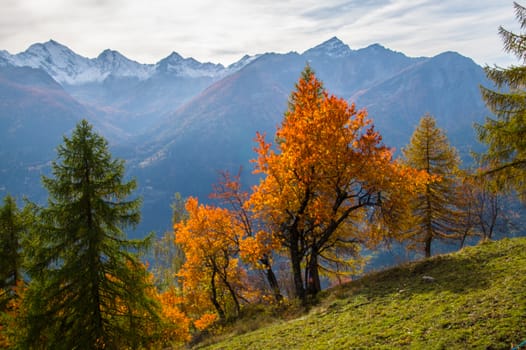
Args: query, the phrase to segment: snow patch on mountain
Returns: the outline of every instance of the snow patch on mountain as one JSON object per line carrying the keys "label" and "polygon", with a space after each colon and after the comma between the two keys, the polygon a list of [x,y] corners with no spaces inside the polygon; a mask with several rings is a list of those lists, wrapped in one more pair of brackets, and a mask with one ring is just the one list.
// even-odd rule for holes
{"label": "snow patch on mountain", "polygon": [[202,77],[211,77],[213,78],[223,76],[225,72],[224,66],[220,64],[206,63],[201,63],[193,58],[184,58],[176,52],[172,52],[169,56],[161,60],[155,65],[155,69],[157,72],[171,74],[178,76],[195,78]]}
{"label": "snow patch on mountain", "polygon": [[5,66],[9,64],[12,64],[11,59],[11,55],[5,50],[0,50],[0,66]]}
{"label": "snow patch on mountain", "polygon": [[95,60],[103,75],[108,76],[109,74],[120,77],[136,77],[142,80],[149,78],[153,73],[153,65],[141,64],[135,61],[128,59],[117,51],[105,49]]}
{"label": "snow patch on mountain", "polygon": [[40,68],[44,70],[54,78],[57,82],[69,84],[81,83],[93,81],[97,81],[100,75],[94,63],[89,59],[82,56],[78,55],[65,46],[58,43],[55,41],[51,40],[43,44],[39,43],[31,45],[27,50],[16,55],[11,55],[11,63],[17,66],[26,66],[34,68]]}
{"label": "snow patch on mountain", "polygon": [[238,61],[229,65],[227,68],[230,72],[234,72],[239,70],[251,63],[257,59],[262,56],[262,54],[259,54],[251,56],[249,55],[245,55]]}

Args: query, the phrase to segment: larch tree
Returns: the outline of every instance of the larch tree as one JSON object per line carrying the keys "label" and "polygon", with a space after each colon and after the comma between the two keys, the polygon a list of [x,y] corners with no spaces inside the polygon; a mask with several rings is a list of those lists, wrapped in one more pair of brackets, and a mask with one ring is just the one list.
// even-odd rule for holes
{"label": "larch tree", "polygon": [[460,162],[456,149],[450,145],[445,133],[437,127],[435,119],[430,115],[424,115],[411,138],[410,142],[402,151],[405,163],[410,166],[423,171],[435,178],[427,183],[423,189],[415,198],[411,208],[414,221],[405,236],[410,242],[409,248],[421,249],[426,257],[431,256],[431,250],[432,242],[437,239],[460,239],[459,227],[464,216],[459,206],[459,188],[460,183],[457,175]]}
{"label": "larch tree", "polygon": [[64,137],[63,143],[57,148],[58,158],[52,165],[52,177],[43,177],[43,183],[49,194],[47,207],[40,209],[39,224],[31,235],[27,254],[30,258],[28,272],[31,282],[25,295],[23,307],[26,313],[21,316],[22,335],[19,344],[22,348],[83,349],[115,349],[138,348],[147,344],[158,320],[158,309],[153,297],[151,282],[145,267],[138,258],[137,253],[145,244],[145,240],[127,240],[123,230],[136,225],[140,219],[140,199],[127,199],[136,187],[136,181],[124,181],[124,161],[112,159],[106,140],[94,132],[87,121],[83,120],[77,124],[70,138]]}
{"label": "larch tree", "polygon": [[[500,27],[499,33],[504,43],[504,49],[517,57],[521,64],[506,68],[485,66],[486,76],[494,82],[496,90],[481,86],[482,97],[490,111],[494,114],[494,118],[487,117],[484,124],[475,126],[480,140],[488,146],[486,152],[480,155],[480,159],[485,166],[484,174],[490,176],[498,185],[500,190],[517,192],[523,202],[526,201],[526,94],[526,65],[526,34],[522,33],[517,34]],[[522,30],[526,29],[526,8],[515,2],[514,6],[517,19]]]}
{"label": "larch tree", "polygon": [[334,261],[334,249],[347,247],[347,260],[352,261],[357,246],[375,238],[371,231],[363,230],[369,216],[380,208],[398,210],[405,206],[405,193],[414,191],[421,177],[419,173],[392,161],[392,151],[381,143],[381,137],[367,117],[365,110],[357,111],[354,104],[350,105],[344,100],[328,94],[307,65],[290,97],[289,106],[282,123],[276,133],[275,146],[266,141],[264,135],[257,134],[257,155],[255,172],[262,175],[262,180],[254,189],[249,201],[252,210],[272,227],[272,233],[281,244],[290,259],[296,296],[305,303],[308,295],[314,295],[321,290],[319,267]]}

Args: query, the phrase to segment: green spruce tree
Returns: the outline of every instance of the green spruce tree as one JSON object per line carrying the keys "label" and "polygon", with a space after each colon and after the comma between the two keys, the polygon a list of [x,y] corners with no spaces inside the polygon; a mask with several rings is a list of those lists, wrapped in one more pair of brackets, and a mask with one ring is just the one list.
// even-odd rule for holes
{"label": "green spruce tree", "polygon": [[[517,34],[500,27],[499,33],[504,43],[504,49],[517,57],[522,64],[503,68],[496,66],[492,67],[486,66],[485,70],[488,77],[495,83],[497,91],[481,86],[482,97],[490,110],[494,114],[494,118],[487,117],[484,125],[475,125],[480,140],[488,146],[487,150],[484,154],[480,155],[480,159],[486,168],[485,175],[491,175],[501,190],[509,191],[514,190],[519,194],[522,201],[526,201],[526,91],[526,67],[524,63],[526,59],[526,34],[522,33]],[[514,2],[516,16],[522,30],[526,28],[526,8]]]}
{"label": "green spruce tree", "polygon": [[34,214],[35,206],[31,203],[27,203],[23,209],[18,208],[16,201],[12,196],[8,195],[4,198],[4,204],[0,208],[0,348],[9,347],[13,346],[13,341],[17,333],[16,320],[20,303],[26,283],[24,279],[24,243],[27,237],[28,230],[34,223]]}
{"label": "green spruce tree", "polygon": [[28,254],[31,258],[28,273],[32,280],[24,299],[24,314],[21,318],[23,331],[19,344],[20,348],[53,349],[115,349],[138,348],[149,342],[149,336],[157,321],[157,305],[149,292],[151,288],[145,268],[138,259],[137,254],[146,242],[127,240],[123,230],[136,225],[140,219],[140,199],[126,199],[136,187],[135,181],[124,181],[124,161],[112,159],[106,140],[94,132],[88,122],[84,120],[77,125],[70,138],[64,137],[64,143],[58,147],[58,160],[52,164],[53,177],[43,177],[43,184],[49,193],[48,206],[42,209],[39,218],[40,224],[31,236],[31,243]]}
{"label": "green spruce tree", "polygon": [[8,194],[4,199],[4,204],[0,208],[0,292],[3,296],[11,293],[8,291],[15,287],[17,283],[21,278],[21,266],[22,262],[20,248],[20,244],[24,227],[21,212],[17,206],[15,199]]}
{"label": "green spruce tree", "polygon": [[455,148],[451,146],[444,132],[436,126],[435,118],[425,114],[412,136],[409,145],[402,150],[405,163],[414,168],[425,171],[429,174],[438,178],[427,184],[422,192],[418,194],[412,206],[414,222],[406,236],[411,242],[409,248],[422,249],[426,257],[431,256],[431,246],[433,241],[437,239],[459,239],[459,223],[462,217],[462,213],[458,206],[458,181],[456,175],[460,161]]}

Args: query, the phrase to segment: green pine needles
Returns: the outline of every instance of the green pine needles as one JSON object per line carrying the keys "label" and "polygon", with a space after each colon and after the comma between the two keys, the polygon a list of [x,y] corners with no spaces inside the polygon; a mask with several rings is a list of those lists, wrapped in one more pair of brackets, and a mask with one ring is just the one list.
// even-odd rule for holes
{"label": "green pine needles", "polygon": [[[486,168],[485,173],[495,179],[500,189],[508,191],[515,190],[519,195],[522,201],[526,201],[526,136],[526,94],[524,90],[526,86],[526,66],[522,65],[514,66],[507,68],[485,66],[486,75],[495,83],[496,91],[481,86],[482,96],[489,109],[496,116],[492,118],[488,117],[483,125],[475,125],[480,140],[488,146],[487,152],[479,156],[482,163]],[[499,33],[504,43],[504,49],[513,54],[523,63],[526,61],[526,34],[522,33],[517,34],[500,27]],[[522,29],[526,29],[526,8],[514,2],[516,16]]]}
{"label": "green pine needles", "polygon": [[65,137],[63,144],[58,147],[58,160],[52,164],[53,177],[43,177],[43,184],[49,193],[48,206],[39,210],[40,224],[32,234],[29,250],[28,273],[31,281],[24,299],[20,348],[45,349],[111,349],[138,348],[147,344],[155,329],[155,324],[158,320],[157,305],[151,296],[152,290],[146,270],[137,257],[136,252],[144,246],[145,241],[131,241],[126,239],[123,229],[136,225],[140,219],[140,199],[126,200],[136,186],[135,180],[124,182],[124,161],[112,159],[106,141],[92,130],[91,126],[84,120],[78,124],[70,138]]}

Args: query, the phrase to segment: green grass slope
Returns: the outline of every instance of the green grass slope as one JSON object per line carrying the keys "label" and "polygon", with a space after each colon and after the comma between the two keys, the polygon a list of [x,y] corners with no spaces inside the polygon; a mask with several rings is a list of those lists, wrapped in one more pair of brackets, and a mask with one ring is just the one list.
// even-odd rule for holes
{"label": "green grass slope", "polygon": [[516,238],[481,244],[453,254],[440,256],[368,275],[361,279],[323,293],[320,303],[307,314],[297,319],[277,322],[249,333],[233,336],[205,348],[210,349],[389,349],[397,348],[412,349],[510,349],[526,339],[526,238]]}

